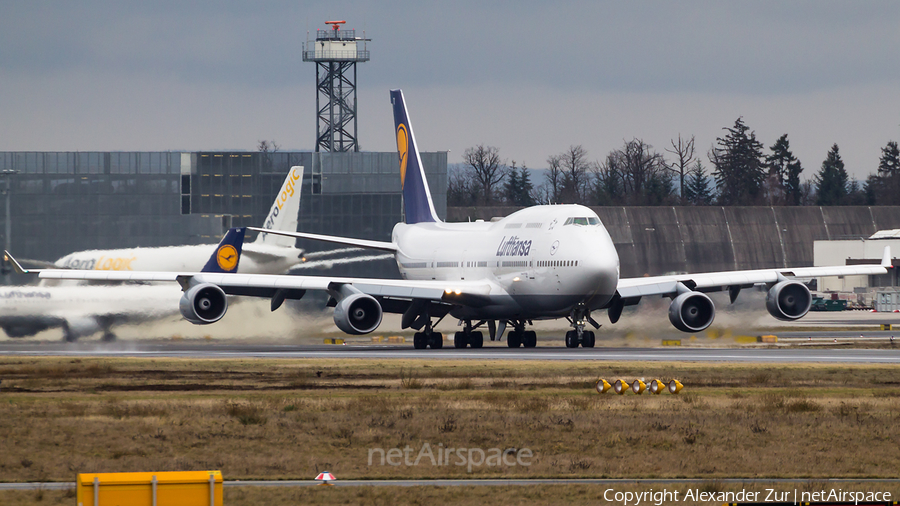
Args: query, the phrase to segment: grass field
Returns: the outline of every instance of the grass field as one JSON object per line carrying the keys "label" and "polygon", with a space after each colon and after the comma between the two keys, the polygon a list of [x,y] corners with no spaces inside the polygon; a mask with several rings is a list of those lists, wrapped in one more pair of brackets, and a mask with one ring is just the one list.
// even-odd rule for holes
{"label": "grass field", "polygon": [[[621,478],[696,477],[711,480],[728,477],[867,478],[895,478],[900,467],[900,368],[888,366],[776,365],[470,361],[85,359],[51,358],[1,358],[0,363],[0,481],[72,481],[78,472],[221,469],[226,479],[310,479],[325,469],[344,479],[404,478],[583,477]],[[466,465],[435,463],[426,458],[416,465],[369,463],[372,449],[412,448],[413,457],[427,444],[433,449],[498,449],[511,460],[529,450],[529,465]],[[679,378],[686,386],[680,395],[599,395],[592,389],[595,378]],[[381,504],[381,489],[335,491],[333,495],[371,494],[366,503]],[[475,500],[481,490],[452,491]],[[315,494],[320,492],[296,490],[270,494]],[[63,492],[44,491],[50,503]],[[534,491],[536,501],[546,492]]]}

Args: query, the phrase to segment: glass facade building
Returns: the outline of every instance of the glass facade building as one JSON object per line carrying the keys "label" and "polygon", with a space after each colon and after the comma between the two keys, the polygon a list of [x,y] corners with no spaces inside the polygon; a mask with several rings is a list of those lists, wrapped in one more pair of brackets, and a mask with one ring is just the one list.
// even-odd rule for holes
{"label": "glass facade building", "polygon": [[[0,170],[17,172],[9,177],[11,188],[11,247],[18,257],[51,261],[73,251],[101,248],[215,243],[229,222],[234,226],[261,226],[291,166],[302,165],[304,169],[298,230],[376,240],[390,240],[391,227],[401,219],[401,192],[396,152],[321,153],[307,152],[216,152],[0,152]],[[446,216],[447,152],[421,153],[438,216]],[[341,275],[393,275],[397,267],[391,262],[342,270]],[[307,240],[298,245],[313,251],[330,249],[334,246]],[[0,215],[5,220],[5,207],[0,204]]]}

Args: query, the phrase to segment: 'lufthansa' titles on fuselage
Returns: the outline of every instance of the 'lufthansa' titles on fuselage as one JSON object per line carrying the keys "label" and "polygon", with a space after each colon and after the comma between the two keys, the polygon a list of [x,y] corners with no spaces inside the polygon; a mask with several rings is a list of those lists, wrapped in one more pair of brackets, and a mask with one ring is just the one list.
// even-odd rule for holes
{"label": "'lufthansa' titles on fuselage", "polygon": [[496,256],[529,256],[532,240],[522,240],[517,237],[519,236],[512,236],[508,239],[504,236],[496,252]]}

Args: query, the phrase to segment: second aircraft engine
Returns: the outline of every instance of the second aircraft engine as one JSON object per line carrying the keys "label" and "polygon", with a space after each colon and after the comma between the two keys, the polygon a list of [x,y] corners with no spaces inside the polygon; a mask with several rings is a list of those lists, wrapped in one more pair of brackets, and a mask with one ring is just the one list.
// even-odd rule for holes
{"label": "second aircraft engine", "polygon": [[715,310],[714,305],[710,298],[704,293],[695,291],[681,293],[674,299],[670,305],[669,312],[669,318],[674,327],[684,332],[699,332],[709,327],[713,322],[715,315]]}
{"label": "second aircraft engine", "polygon": [[766,307],[769,313],[774,317],[783,321],[790,321],[798,319],[806,315],[810,309],[812,300],[811,292],[806,285],[797,281],[785,280],[774,285],[768,292],[766,298]]}
{"label": "second aircraft engine", "polygon": [[194,324],[209,324],[220,320],[226,312],[227,308],[226,294],[219,286],[209,283],[204,283],[189,288],[183,295],[179,304],[179,308],[184,318]]}
{"label": "second aircraft engine", "polygon": [[345,333],[353,335],[367,334],[375,330],[381,323],[383,314],[381,306],[375,298],[369,295],[361,293],[354,293],[342,298],[336,305],[333,318],[336,326]]}

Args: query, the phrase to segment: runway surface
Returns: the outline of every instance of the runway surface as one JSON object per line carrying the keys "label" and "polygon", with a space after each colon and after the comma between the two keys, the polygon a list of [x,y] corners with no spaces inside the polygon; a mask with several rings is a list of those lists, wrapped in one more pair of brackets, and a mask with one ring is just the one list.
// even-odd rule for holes
{"label": "runway surface", "polygon": [[723,348],[674,347],[668,348],[622,348],[606,347],[589,349],[579,348],[575,349],[547,347],[509,349],[504,346],[492,346],[476,350],[470,349],[415,350],[410,346],[348,345],[303,345],[130,342],[102,343],[8,343],[0,343],[0,356],[33,356],[214,358],[223,359],[249,358],[288,359],[317,358],[346,359],[440,359],[590,361],[660,361],[715,362],[802,363],[871,363],[900,364],[900,348],[863,349],[849,348],[826,349],[814,347],[771,348],[767,347]]}

